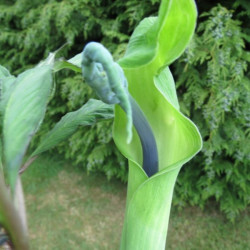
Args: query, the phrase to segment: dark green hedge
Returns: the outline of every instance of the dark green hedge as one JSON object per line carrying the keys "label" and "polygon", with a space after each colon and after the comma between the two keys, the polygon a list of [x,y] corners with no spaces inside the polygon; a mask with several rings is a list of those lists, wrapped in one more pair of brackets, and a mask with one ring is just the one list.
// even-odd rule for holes
{"label": "dark green hedge", "polygon": [[200,17],[200,23],[197,29],[196,34],[189,47],[175,65],[175,73],[178,77],[177,85],[180,98],[181,108],[198,126],[201,132],[204,143],[202,151],[188,166],[184,167],[178,179],[175,202],[180,205],[185,201],[203,206],[208,199],[212,197],[219,201],[220,207],[232,221],[240,209],[244,209],[250,202],[250,139],[249,135],[250,115],[250,80],[248,70],[250,59],[250,53],[246,51],[244,38],[246,37],[241,28],[241,23],[233,18],[233,12],[219,6],[211,9],[210,13],[203,13]]}
{"label": "dark green hedge", "polygon": [[[249,74],[246,69],[249,65],[249,48],[250,34],[248,25],[250,21],[250,8],[248,0],[226,1],[218,1],[227,8],[220,7],[214,7],[214,1],[197,0],[198,8],[201,13],[196,34],[189,48],[185,53],[171,68],[175,76],[182,111],[192,119],[199,126],[204,142],[204,147],[201,153],[182,169],[176,185],[174,203],[179,206],[183,206],[188,203],[204,206],[209,199],[216,199],[220,206],[230,219],[234,219],[237,213],[245,208],[250,202],[250,184],[249,127],[250,123],[249,102]],[[85,43],[91,40],[100,41],[111,50],[115,58],[119,58],[123,54],[130,35],[134,28],[143,17],[156,14],[160,0],[130,0],[126,1],[96,0],[76,0],[60,1],[36,0],[0,1],[0,63],[16,73],[20,72],[47,56],[48,52],[57,49],[65,43],[69,44],[58,54],[68,59],[81,51]],[[112,121],[104,121],[90,128],[82,128],[66,142],[61,144],[56,151],[74,164],[78,164],[91,171],[100,171],[105,173],[108,178],[116,177],[126,182],[127,174],[127,165],[126,161],[115,148],[111,135]],[[76,109],[93,96],[92,91],[83,83],[80,75],[75,75],[68,71],[56,76],[57,87],[55,96],[50,104],[45,122],[40,133],[32,144],[35,144],[44,133],[65,113]],[[235,12],[228,11],[235,8]]]}

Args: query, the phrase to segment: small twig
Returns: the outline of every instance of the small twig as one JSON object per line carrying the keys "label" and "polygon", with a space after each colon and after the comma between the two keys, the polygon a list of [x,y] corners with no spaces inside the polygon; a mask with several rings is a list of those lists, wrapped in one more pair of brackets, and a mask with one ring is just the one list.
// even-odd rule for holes
{"label": "small twig", "polygon": [[27,222],[26,213],[24,198],[24,196],[22,186],[20,175],[19,175],[17,179],[15,193],[14,199],[14,203],[19,213],[19,215],[21,219],[23,224],[23,228],[28,232]]}
{"label": "small twig", "polygon": [[33,157],[27,160],[29,161],[25,162],[25,164],[21,167],[19,171],[19,175],[20,175],[32,164],[34,160],[37,160],[35,159],[39,156],[35,156]]}

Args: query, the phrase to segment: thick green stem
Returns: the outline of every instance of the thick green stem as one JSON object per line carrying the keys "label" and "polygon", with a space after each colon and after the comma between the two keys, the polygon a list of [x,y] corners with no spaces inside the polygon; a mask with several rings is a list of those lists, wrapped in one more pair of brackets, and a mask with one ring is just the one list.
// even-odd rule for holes
{"label": "thick green stem", "polygon": [[15,250],[28,250],[29,248],[27,231],[22,219],[13,202],[12,202],[10,193],[8,189],[5,184],[4,180],[2,176],[0,176],[0,217],[1,221],[0,222],[4,227],[7,231],[11,238],[11,240],[15,248]]}

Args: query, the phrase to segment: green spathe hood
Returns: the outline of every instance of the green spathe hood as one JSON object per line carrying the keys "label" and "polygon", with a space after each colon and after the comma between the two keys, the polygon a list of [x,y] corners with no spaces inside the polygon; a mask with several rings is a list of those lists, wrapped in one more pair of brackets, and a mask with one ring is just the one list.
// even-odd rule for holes
{"label": "green spathe hood", "polygon": [[[201,137],[195,125],[179,111],[179,106],[176,94],[174,81],[170,71],[167,66],[183,52],[192,37],[195,27],[197,13],[195,4],[193,0],[163,0],[159,12],[159,17],[145,18],[135,30],[130,40],[126,54],[119,62],[123,69],[129,84],[129,91],[140,106],[148,120],[151,126],[155,136],[159,153],[159,169],[161,171],[178,162],[183,164],[195,155],[201,148]],[[126,123],[126,117],[120,108],[116,106],[114,130],[114,139],[118,147],[127,159],[135,161],[138,165],[142,165],[142,155],[140,142],[134,130],[133,140],[130,145],[126,143],[126,136],[123,129]]]}
{"label": "green spathe hood", "polygon": [[165,249],[165,245],[168,221],[174,185],[179,171],[184,163],[190,160],[202,147],[202,141],[197,127],[186,117],[180,112],[173,78],[167,66],[182,54],[192,36],[195,28],[197,12],[194,0],[163,0],[160,7],[159,16],[144,19],[135,30],[130,40],[125,56],[119,62],[123,69],[129,85],[129,91],[143,111],[154,133],[158,150],[159,162],[159,172],[148,179],[142,167],[142,151],[140,141],[134,129],[131,144],[126,144],[126,116],[119,106],[115,108],[115,119],[113,131],[114,140],[118,148],[129,161],[129,174],[126,216],[124,225],[121,249],[131,250],[148,249],[152,250]]}

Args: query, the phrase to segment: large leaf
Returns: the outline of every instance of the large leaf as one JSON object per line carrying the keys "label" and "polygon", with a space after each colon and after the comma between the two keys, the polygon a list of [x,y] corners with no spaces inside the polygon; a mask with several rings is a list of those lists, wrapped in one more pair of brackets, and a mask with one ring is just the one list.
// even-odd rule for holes
{"label": "large leaf", "polygon": [[121,250],[161,250],[165,249],[165,244],[173,190],[176,178],[183,164],[192,158],[202,147],[201,137],[196,126],[180,112],[173,78],[170,71],[166,66],[180,56],[189,42],[193,34],[196,21],[196,8],[193,0],[163,0],[160,7],[159,16],[143,20],[135,30],[130,40],[126,54],[119,62],[123,69],[129,84],[129,91],[143,111],[154,133],[158,150],[159,162],[159,172],[148,179],[142,168],[142,152],[139,138],[135,132],[131,144],[126,144],[126,136],[123,132],[126,124],[126,117],[119,107],[115,107],[115,120],[113,133],[115,142],[119,149],[129,161],[129,176],[126,215],[121,246]]}
{"label": "large leaf", "polygon": [[7,98],[5,101],[3,116],[3,149],[4,165],[6,170],[8,181],[11,186],[12,190],[14,190],[15,183],[22,160],[32,136],[38,128],[44,116],[49,96],[50,96],[52,84],[52,65],[43,65],[26,71],[18,76],[14,83],[14,86],[9,93]]}
{"label": "large leaf", "polygon": [[66,139],[70,136],[77,130],[79,126],[86,126],[94,124],[97,120],[102,119],[108,119],[113,118],[113,106],[105,104],[101,101],[93,99],[91,99],[84,105],[78,110],[67,114],[61,118],[61,119],[49,133],[45,135],[41,143],[38,147],[33,153],[32,156],[39,154],[55,146],[59,143]]}

